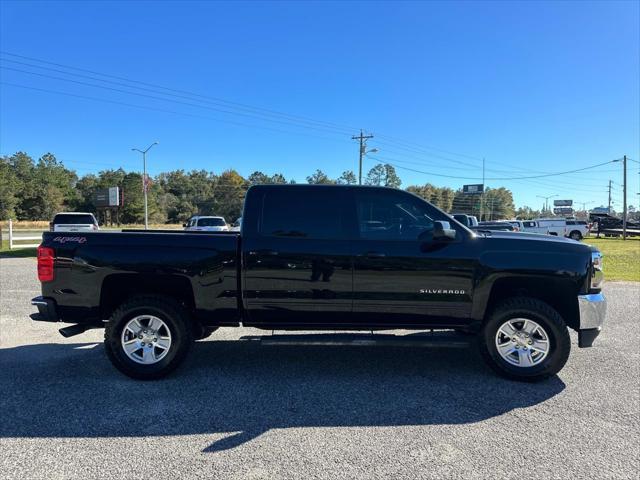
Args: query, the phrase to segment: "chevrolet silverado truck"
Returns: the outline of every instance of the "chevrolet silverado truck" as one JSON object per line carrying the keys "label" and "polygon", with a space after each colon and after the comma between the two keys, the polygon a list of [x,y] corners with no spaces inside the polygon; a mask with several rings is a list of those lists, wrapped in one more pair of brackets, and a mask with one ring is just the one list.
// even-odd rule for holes
{"label": "chevrolet silverado truck", "polygon": [[[110,232],[44,233],[36,264],[43,294],[32,300],[39,312],[31,315],[32,320],[73,323],[59,331],[69,337],[93,328],[105,328],[105,352],[115,367],[125,374],[138,379],[158,379],[179,366],[196,340],[209,336],[219,327],[252,327],[266,330],[313,331],[310,338],[332,338],[320,344],[335,344],[342,335],[353,344],[369,344],[381,339],[431,343],[428,338],[458,338],[477,345],[484,360],[499,374],[516,380],[537,381],[558,373],[567,362],[571,345],[568,328],[578,331],[579,347],[590,347],[601,330],[607,305],[601,290],[603,277],[601,253],[588,245],[563,238],[510,232],[473,232],[421,198],[401,190],[376,187],[299,185],[261,185],[251,187],[246,194],[241,232],[128,231]],[[304,338],[302,334],[284,333],[290,340]]]}

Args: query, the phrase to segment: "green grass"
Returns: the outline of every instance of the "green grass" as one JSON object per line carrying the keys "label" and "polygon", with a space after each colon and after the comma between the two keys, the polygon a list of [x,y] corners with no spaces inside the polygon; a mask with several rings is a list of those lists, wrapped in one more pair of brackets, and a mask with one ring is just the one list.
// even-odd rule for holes
{"label": "green grass", "polygon": [[590,237],[584,239],[584,242],[597,247],[603,254],[603,264],[605,277],[605,281],[615,280],[624,281],[633,281],[640,282],[640,237],[631,237],[624,241],[620,238],[600,238]]}
{"label": "green grass", "polygon": [[[17,258],[36,257],[36,248],[31,248],[17,249],[9,250],[9,244],[8,240],[3,240],[0,249],[0,258]],[[35,241],[31,241],[28,243],[36,243]]]}

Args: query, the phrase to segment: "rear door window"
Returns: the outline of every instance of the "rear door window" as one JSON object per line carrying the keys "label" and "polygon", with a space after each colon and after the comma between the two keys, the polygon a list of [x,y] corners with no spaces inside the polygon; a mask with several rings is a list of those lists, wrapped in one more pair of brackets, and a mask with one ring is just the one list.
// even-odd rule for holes
{"label": "rear door window", "polygon": [[336,239],[345,237],[342,220],[343,214],[343,193],[339,187],[334,188],[292,188],[267,190],[264,195],[263,207],[260,231],[261,235],[270,236],[312,239]]}

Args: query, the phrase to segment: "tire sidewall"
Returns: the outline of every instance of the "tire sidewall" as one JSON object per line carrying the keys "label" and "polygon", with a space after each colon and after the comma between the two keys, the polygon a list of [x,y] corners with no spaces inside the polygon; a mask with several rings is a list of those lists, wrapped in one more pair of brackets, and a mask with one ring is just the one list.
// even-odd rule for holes
{"label": "tire sidewall", "polygon": [[[170,304],[159,305],[152,301],[145,305],[145,301],[141,300],[129,302],[115,312],[110,321],[110,325],[105,333],[105,344],[109,357],[117,368],[127,375],[140,379],[154,379],[165,375],[176,367],[186,354],[191,338],[186,323],[179,311]],[[129,321],[139,315],[152,315],[161,319],[167,326],[171,334],[171,345],[168,353],[158,362],[150,365],[140,364],[129,358],[122,347],[121,338],[123,330]]]}
{"label": "tire sidewall", "polygon": [[[567,358],[563,358],[564,343],[568,341],[568,332],[564,331],[545,315],[528,308],[507,308],[497,310],[487,322],[481,336],[485,354],[489,356],[493,367],[510,378],[525,379],[536,379],[536,377],[545,377],[558,371],[564,364]],[[538,364],[531,367],[519,367],[504,360],[497,350],[495,339],[498,330],[505,322],[517,318],[521,318],[535,321],[544,329],[549,339],[549,352],[544,360]]]}

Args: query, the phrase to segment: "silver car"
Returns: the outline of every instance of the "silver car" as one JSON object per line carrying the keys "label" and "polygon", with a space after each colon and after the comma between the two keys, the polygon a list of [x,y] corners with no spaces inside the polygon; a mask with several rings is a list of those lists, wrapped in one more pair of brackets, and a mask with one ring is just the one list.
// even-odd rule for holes
{"label": "silver car", "polygon": [[100,230],[97,221],[93,214],[84,212],[62,212],[55,215],[53,220],[49,223],[50,231],[55,232],[71,232],[94,231]]}
{"label": "silver car", "polygon": [[219,231],[229,231],[229,228],[224,217],[218,216],[193,216],[188,222],[183,225],[186,231],[208,231],[212,232]]}

